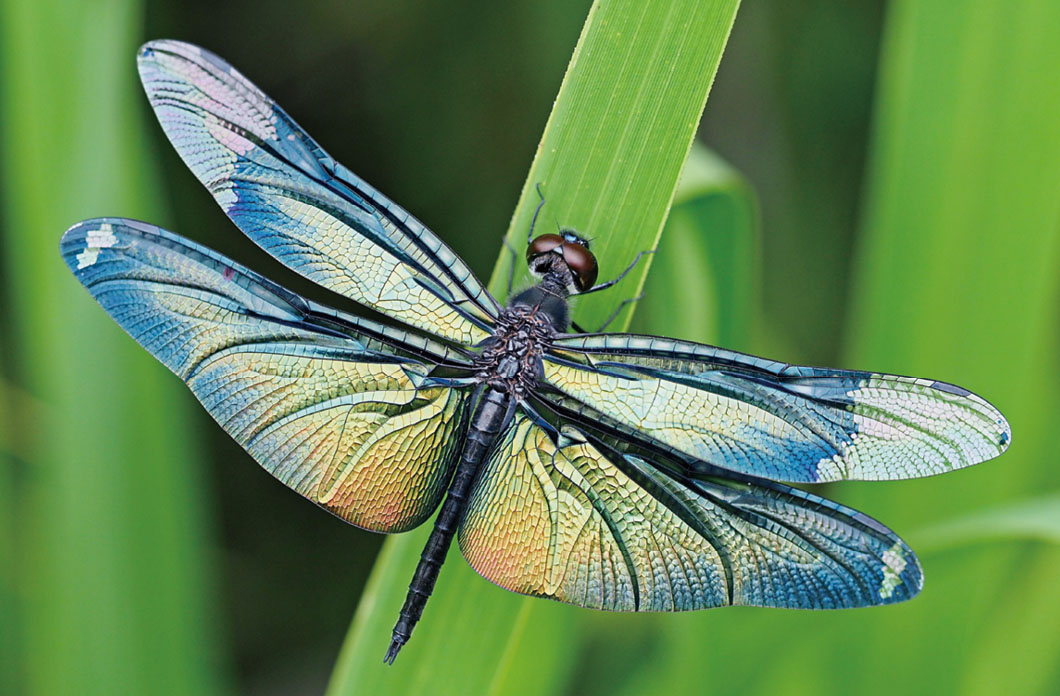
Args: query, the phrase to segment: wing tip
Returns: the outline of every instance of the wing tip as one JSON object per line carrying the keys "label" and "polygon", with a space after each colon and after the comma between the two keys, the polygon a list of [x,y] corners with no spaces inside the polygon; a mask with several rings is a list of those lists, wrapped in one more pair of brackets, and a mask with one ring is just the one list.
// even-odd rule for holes
{"label": "wing tip", "polygon": [[996,427],[995,432],[996,444],[998,448],[998,455],[1002,454],[1008,449],[1011,444],[1012,438],[1012,431],[1010,423],[1000,410],[987,400],[977,396],[973,395],[982,402],[986,411],[993,419]]}
{"label": "wing tip", "polygon": [[83,271],[96,263],[101,250],[116,245],[118,240],[113,232],[116,225],[120,226],[125,223],[121,218],[99,217],[79,221],[67,229],[60,238],[59,250],[68,267],[80,280]]}
{"label": "wing tip", "polygon": [[992,444],[997,451],[977,461],[969,462],[973,465],[999,456],[1005,452],[1011,444],[1012,438],[1011,425],[1007,419],[996,406],[984,398],[970,391],[961,390],[965,393],[959,395],[979,406],[979,411],[983,419],[991,421],[989,429],[983,433],[983,438],[992,438]]}
{"label": "wing tip", "polygon": [[61,244],[65,243],[70,239],[77,238],[106,225],[116,228],[129,228],[141,232],[157,232],[162,230],[155,225],[137,219],[113,216],[101,216],[83,219],[72,225],[64,232],[61,238]]}
{"label": "wing tip", "polygon": [[888,605],[904,602],[915,598],[923,589],[924,578],[923,569],[917,556],[905,542],[895,536],[896,542],[882,556],[883,565],[881,581],[877,593],[879,600],[878,605]]}
{"label": "wing tip", "polygon": [[998,456],[1006,451],[1011,443],[1012,436],[1010,424],[1000,410],[985,398],[967,389],[951,383],[940,381],[934,381],[929,385],[932,389],[964,399],[977,405],[983,417],[992,421],[993,429],[993,443],[997,450],[996,454],[978,461],[969,462],[971,464],[980,463],[994,457]]}
{"label": "wing tip", "polygon": [[998,451],[998,456],[1008,450],[1012,441],[1012,435],[1011,426],[1007,419],[998,411],[994,409],[996,416],[997,433],[996,436]]}
{"label": "wing tip", "polygon": [[169,73],[172,68],[167,68],[160,59],[160,54],[171,59],[182,60],[208,69],[210,65],[223,69],[229,69],[228,64],[213,53],[195,44],[173,39],[154,39],[141,45],[137,52],[137,66],[142,82],[146,86],[161,74]]}
{"label": "wing tip", "polygon": [[149,237],[170,237],[175,236],[152,224],[129,218],[106,216],[82,220],[69,227],[61,236],[59,246],[60,253],[70,269],[82,281],[85,270],[95,265],[101,251],[118,245],[118,235],[125,235]]}
{"label": "wing tip", "polygon": [[[869,382],[870,388],[875,380],[887,380],[913,388],[926,388],[939,393],[940,399],[957,408],[947,416],[953,427],[960,425],[966,446],[963,450],[963,459],[959,462],[952,462],[952,470],[962,469],[994,459],[1008,450],[1012,440],[1011,425],[998,408],[979,394],[949,382],[876,374]],[[939,471],[924,475],[946,472]]]}
{"label": "wing tip", "polygon": [[194,48],[191,44],[187,44],[175,40],[167,39],[155,39],[147,42],[141,45],[137,52],[137,66],[143,80],[147,80],[145,72],[157,63],[157,52],[182,54],[187,52],[185,47],[190,48]]}
{"label": "wing tip", "polygon": [[150,60],[154,56],[156,52],[163,52],[176,54],[188,57],[202,53],[203,49],[194,44],[174,39],[155,39],[146,42],[140,46],[137,52],[138,61]]}

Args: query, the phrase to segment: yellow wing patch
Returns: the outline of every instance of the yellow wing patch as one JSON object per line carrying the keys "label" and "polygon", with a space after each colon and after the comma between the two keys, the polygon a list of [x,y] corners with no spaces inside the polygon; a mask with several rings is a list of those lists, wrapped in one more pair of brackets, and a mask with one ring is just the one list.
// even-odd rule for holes
{"label": "yellow wing patch", "polygon": [[416,388],[413,377],[423,366],[396,362],[371,363],[255,350],[254,345],[224,351],[203,365],[188,381],[190,387],[227,432],[267,470],[291,488],[358,527],[384,532],[405,531],[423,522],[439,504],[457,455],[465,401],[462,391],[445,387]]}
{"label": "yellow wing patch", "polygon": [[725,582],[719,571],[722,562],[712,546],[588,443],[580,442],[557,448],[546,432],[521,416],[511,427],[490,460],[474,493],[460,535],[460,548],[469,562],[482,576],[510,590],[592,608],[622,611],[667,611],[715,606],[726,602]]}

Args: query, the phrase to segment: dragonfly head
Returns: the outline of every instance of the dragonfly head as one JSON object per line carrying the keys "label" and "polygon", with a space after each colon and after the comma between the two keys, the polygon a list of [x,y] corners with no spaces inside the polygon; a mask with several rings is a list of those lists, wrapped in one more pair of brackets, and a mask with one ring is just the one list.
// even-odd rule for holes
{"label": "dragonfly head", "polygon": [[576,233],[573,229],[561,228],[558,233],[541,234],[531,242],[526,253],[527,262],[531,273],[540,278],[557,271],[558,268],[566,268],[573,283],[572,294],[583,292],[593,287],[598,275],[598,266],[595,257],[589,249],[589,241]]}

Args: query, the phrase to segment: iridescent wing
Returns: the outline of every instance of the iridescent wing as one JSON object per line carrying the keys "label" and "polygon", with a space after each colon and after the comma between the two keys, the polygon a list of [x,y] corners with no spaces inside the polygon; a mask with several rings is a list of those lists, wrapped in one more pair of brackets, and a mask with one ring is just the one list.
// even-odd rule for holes
{"label": "iridescent wing", "polygon": [[242,231],[285,265],[319,284],[417,328],[459,343],[474,344],[485,338],[498,309],[496,303],[457,256],[425,226],[330,157],[326,152],[265,94],[220,58],[198,47],[174,41],[154,41],[140,49],[139,72],[151,104],[163,128],[183,160]]}
{"label": "iridescent wing", "polygon": [[433,341],[336,312],[307,301],[230,260],[171,233],[143,223],[114,218],[80,222],[65,233],[60,246],[66,263],[99,303],[133,338],[182,379],[218,423],[273,476],[315,503],[357,526],[381,532],[398,532],[421,524],[439,504],[459,452],[467,401],[464,381],[434,376],[441,369],[457,375],[468,365],[464,354]]}
{"label": "iridescent wing", "polygon": [[733,605],[792,608],[843,608],[894,603],[913,597],[921,587],[923,577],[914,553],[893,532],[859,512],[782,485],[754,479],[739,480],[722,474],[687,477],[670,458],[641,451],[620,440],[601,438],[561,418],[556,426],[520,409],[476,481],[459,534],[460,548],[468,561],[482,576],[509,590],[592,608],[621,611],[678,611]]}
{"label": "iridescent wing", "polygon": [[544,362],[544,383],[539,395],[558,410],[650,447],[679,454],[693,472],[708,465],[769,480],[812,483],[848,479],[872,480],[899,479],[931,475],[965,467],[1000,455],[1008,446],[1012,431],[1001,413],[982,398],[962,388],[941,382],[882,374],[789,365],[708,346],[662,338],[616,334],[560,336]]}

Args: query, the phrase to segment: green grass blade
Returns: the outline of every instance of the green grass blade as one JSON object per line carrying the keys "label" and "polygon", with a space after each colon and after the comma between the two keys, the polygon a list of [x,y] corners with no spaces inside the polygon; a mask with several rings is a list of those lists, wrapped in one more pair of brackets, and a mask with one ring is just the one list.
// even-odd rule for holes
{"label": "green grass blade", "polygon": [[[0,377],[0,624],[3,628],[0,632],[0,694],[26,692],[25,653],[25,634],[26,608],[20,586],[23,579],[18,571],[22,566],[20,538],[16,538],[16,532],[22,528],[20,495],[24,489],[25,479],[31,460],[30,443],[40,435],[36,424],[41,422],[46,414],[41,404],[21,388]],[[0,344],[0,355],[4,355],[4,346]]]}
{"label": "green grass blade", "polygon": [[703,146],[694,144],[686,164],[653,266],[655,270],[648,278],[633,323],[633,331],[671,336],[745,350],[749,349],[754,319],[757,315],[759,298],[758,218],[754,196],[744,179],[723,161]]}
{"label": "green grass blade", "polygon": [[[618,275],[639,252],[655,248],[738,6],[734,0],[675,0],[635,4],[601,0],[593,5],[541,140],[506,239],[520,254],[525,249],[527,231],[539,198],[533,187],[540,183],[546,199],[535,234],[554,231],[557,225],[581,231],[592,239],[592,249],[601,261],[601,281]],[[574,319],[593,325],[609,315],[621,299],[637,295],[647,268],[639,268],[616,291],[587,296],[578,301]],[[503,297],[512,256],[502,251],[495,268],[491,288]],[[524,263],[516,259],[516,288],[531,282]],[[615,327],[629,322],[630,307],[616,320]]]}
{"label": "green grass blade", "polygon": [[[21,646],[17,638],[21,633],[22,612],[17,597],[13,570],[16,566],[16,552],[13,532],[17,518],[15,507],[16,472],[19,462],[15,452],[14,408],[9,387],[0,372],[0,624],[7,628],[0,632],[0,693],[16,693],[23,690]],[[0,356],[4,346],[0,343]]]}
{"label": "green grass blade", "polygon": [[[1054,69],[1060,62],[1060,4],[1025,1],[1000,4],[979,0],[955,8],[936,3],[902,2],[892,4],[884,37],[866,215],[849,322],[848,365],[944,379],[971,388],[997,404],[1013,424],[1015,446],[1002,458],[962,472],[897,486],[845,486],[857,507],[877,515],[900,532],[967,515],[977,509],[1040,494],[1043,486],[1055,487],[1055,414],[1058,408],[1056,318],[1060,312],[1060,128],[1060,95]],[[1053,693],[1060,662],[1060,595],[1048,570],[1057,567],[1056,547],[1013,543],[984,545],[925,559],[926,590],[906,606],[874,612],[854,632],[837,632],[820,652],[843,651],[862,668],[855,684],[885,684],[888,693],[924,690],[958,693]],[[1035,615],[1024,630],[1012,630],[1011,615],[1026,617],[1031,606]],[[855,689],[854,678],[838,688]],[[1018,595],[1018,603],[998,599]]]}
{"label": "green grass blade", "polygon": [[[1048,422],[1056,411],[1055,336],[1058,203],[1057,95],[1048,65],[1057,61],[1055,12],[1021,3],[1010,8],[973,2],[969,18],[944,7],[912,3],[896,4],[888,27],[877,121],[877,140],[869,194],[873,208],[856,278],[858,294],[851,315],[848,366],[931,375],[973,387],[996,402],[1013,419],[1017,445],[999,461],[943,477],[890,484],[862,483],[833,487],[823,493],[877,516],[920,547],[912,530],[1018,492],[1021,499],[1055,478],[1055,450]],[[723,693],[759,694],[920,693],[1049,693],[1056,680],[1060,617],[1055,586],[1060,560],[1053,545],[993,545],[924,557],[928,585],[920,598],[899,606],[851,612],[803,612],[742,609],[663,617],[634,640],[622,619],[595,616],[588,659],[580,662],[579,693],[624,694],[687,691],[692,684]],[[815,253],[819,236],[804,240],[806,254]],[[668,273],[655,266],[649,284]],[[959,153],[955,164],[938,151]],[[1042,525],[1038,510],[1026,514]]]}
{"label": "green grass blade", "polygon": [[80,4],[51,0],[29,3],[7,0],[0,3],[0,163],[5,184],[0,204],[6,305],[3,309],[11,334],[3,338],[26,392],[42,405],[23,433],[25,463],[10,500],[18,515],[17,564],[11,569],[22,610],[18,650],[23,663],[18,691],[29,694],[214,693],[223,685],[205,568],[205,535],[195,438],[181,414],[189,399],[177,382],[120,331],[71,276],[57,250],[62,231],[80,218],[103,214],[124,214],[158,219],[154,169],[145,157],[135,64],[141,14],[138,1],[117,0]]}
{"label": "green grass blade", "polygon": [[1060,542],[1060,494],[1027,499],[974,512],[967,516],[942,522],[911,536],[918,550],[922,553],[941,551],[989,541],[1021,539],[1032,539],[1056,544]]}
{"label": "green grass blade", "polygon": [[[738,5],[735,0],[671,0],[649,3],[623,3],[600,0],[592,7],[555,104],[506,238],[521,253],[534,207],[539,201],[533,185],[540,182],[548,199],[540,217],[540,233],[561,225],[575,227],[593,238],[603,278],[614,277],[642,250],[655,248]],[[391,669],[382,665],[382,656],[428,529],[388,540],[340,656],[329,690],[331,694],[491,693],[495,694],[556,693],[567,678],[577,649],[577,611],[561,605],[522,598],[498,589],[476,575],[453,550],[417,633]],[[624,297],[634,296],[643,283],[648,263],[643,263],[616,290],[585,298],[575,309],[575,319],[589,328],[600,324]],[[502,298],[505,294],[511,256],[503,250],[489,287]],[[611,328],[628,325],[628,310]],[[526,284],[527,276],[519,275],[516,287]]]}
{"label": "green grass blade", "polygon": [[[740,175],[704,147],[693,145],[657,254],[633,323],[635,330],[737,348],[748,349],[759,312],[759,252],[758,217],[755,196]],[[727,641],[742,634],[719,630],[718,620],[728,618],[716,613],[696,612],[682,615],[630,616],[595,614],[586,616],[588,649],[580,662],[574,693],[620,695],[685,692],[691,684],[707,683],[713,676],[704,671],[703,646],[711,645],[711,651],[721,649],[716,636],[724,634]],[[747,614],[731,618],[744,620]]]}

